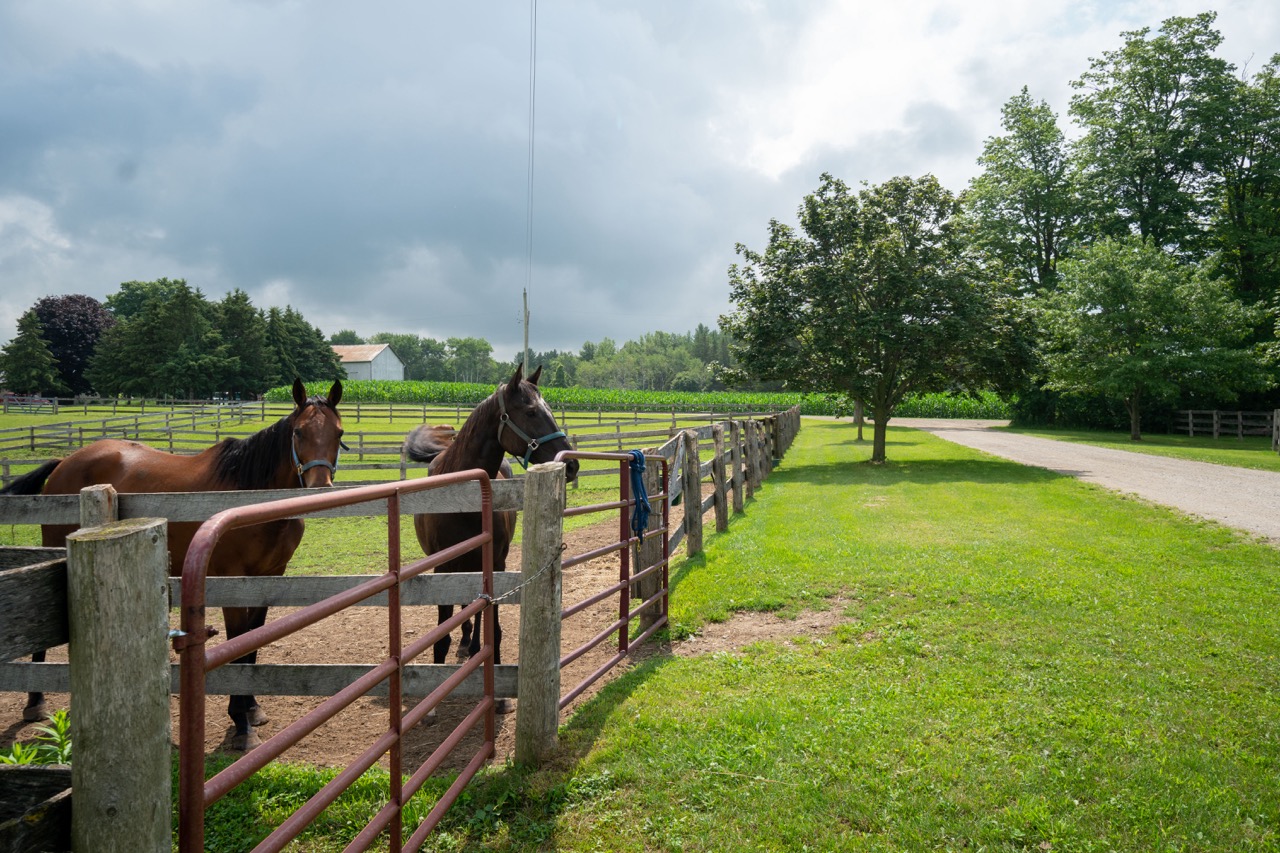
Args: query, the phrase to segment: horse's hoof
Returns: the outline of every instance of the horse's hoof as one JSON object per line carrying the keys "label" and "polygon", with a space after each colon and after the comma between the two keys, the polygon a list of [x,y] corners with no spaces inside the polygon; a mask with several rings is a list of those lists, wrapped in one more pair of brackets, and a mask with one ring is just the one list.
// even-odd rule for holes
{"label": "horse's hoof", "polygon": [[46,705],[44,701],[24,708],[22,716],[24,722],[36,722],[43,721],[46,717]]}
{"label": "horse's hoof", "polygon": [[235,734],[232,738],[230,747],[233,751],[248,752],[261,745],[262,741],[258,734],[251,728],[246,734]]}
{"label": "horse's hoof", "polygon": [[269,722],[269,718],[261,708],[260,706],[256,705],[247,710],[247,718],[249,725],[254,727],[261,726]]}
{"label": "horse's hoof", "polygon": [[495,699],[495,714],[503,715],[511,713],[515,710],[515,704],[514,700],[507,698]]}

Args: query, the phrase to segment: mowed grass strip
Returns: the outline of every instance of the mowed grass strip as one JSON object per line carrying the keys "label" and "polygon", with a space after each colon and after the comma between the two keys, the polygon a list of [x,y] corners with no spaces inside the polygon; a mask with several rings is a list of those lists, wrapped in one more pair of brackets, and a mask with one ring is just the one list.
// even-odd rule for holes
{"label": "mowed grass strip", "polygon": [[[1235,850],[1280,848],[1280,633],[1275,629],[1280,604],[1275,551],[1228,531],[1036,469],[999,461],[913,431],[892,430],[888,465],[873,468],[847,425],[807,422],[794,448],[727,535],[710,537],[706,556],[676,570],[671,614],[678,633],[694,632],[743,608],[789,613],[837,601],[845,619],[833,632],[814,637],[798,622],[794,642],[761,642],[731,653],[652,660],[611,685],[563,728],[563,767],[530,776],[521,796],[487,835],[467,834],[468,806],[458,816],[456,843],[500,850]],[[479,794],[470,809],[488,807]]]}
{"label": "mowed grass strip", "polygon": [[1205,435],[1192,436],[1174,434],[1144,433],[1140,441],[1132,441],[1128,433],[1078,429],[1062,429],[998,427],[1018,434],[1121,450],[1259,470],[1280,471],[1280,455],[1272,450],[1270,436],[1246,436],[1241,439],[1228,434],[1216,439]]}

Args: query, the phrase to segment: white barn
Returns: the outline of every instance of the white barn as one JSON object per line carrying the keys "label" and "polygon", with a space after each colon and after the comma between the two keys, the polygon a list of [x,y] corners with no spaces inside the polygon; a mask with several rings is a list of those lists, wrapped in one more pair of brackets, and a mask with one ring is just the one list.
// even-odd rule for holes
{"label": "white barn", "polygon": [[370,344],[368,345],[331,345],[334,352],[338,354],[350,380],[404,380],[404,365],[388,344]]}

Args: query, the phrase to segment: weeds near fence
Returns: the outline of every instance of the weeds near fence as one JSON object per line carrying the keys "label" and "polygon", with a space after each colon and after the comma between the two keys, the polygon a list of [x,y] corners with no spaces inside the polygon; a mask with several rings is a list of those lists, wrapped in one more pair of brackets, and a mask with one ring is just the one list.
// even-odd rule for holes
{"label": "weeds near fence", "polygon": [[72,747],[71,726],[69,712],[64,709],[57,709],[48,716],[48,724],[34,726],[37,736],[30,743],[16,742],[7,753],[0,753],[0,764],[19,765],[70,764],[72,760]]}

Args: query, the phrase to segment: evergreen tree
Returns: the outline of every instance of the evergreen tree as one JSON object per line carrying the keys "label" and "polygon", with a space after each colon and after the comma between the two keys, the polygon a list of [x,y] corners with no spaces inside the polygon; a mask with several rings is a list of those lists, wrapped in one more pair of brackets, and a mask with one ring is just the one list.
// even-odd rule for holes
{"label": "evergreen tree", "polygon": [[41,323],[33,308],[23,314],[18,321],[17,335],[0,350],[0,372],[3,376],[4,387],[13,392],[25,395],[34,395],[44,393],[57,393],[64,390],[60,385],[56,359],[42,334]]}
{"label": "evergreen tree", "polygon": [[267,313],[266,346],[277,368],[272,386],[291,384],[294,378],[301,378],[305,381],[331,381],[345,378],[346,374],[340,359],[319,329],[306,321],[302,314],[289,306],[282,310],[273,306]]}
{"label": "evergreen tree", "polygon": [[238,399],[252,399],[270,387],[277,372],[267,345],[267,323],[262,311],[253,306],[249,297],[244,291],[237,288],[228,294],[215,308],[216,326],[223,341],[233,342],[237,361],[224,378],[224,385],[217,390],[227,391]]}

